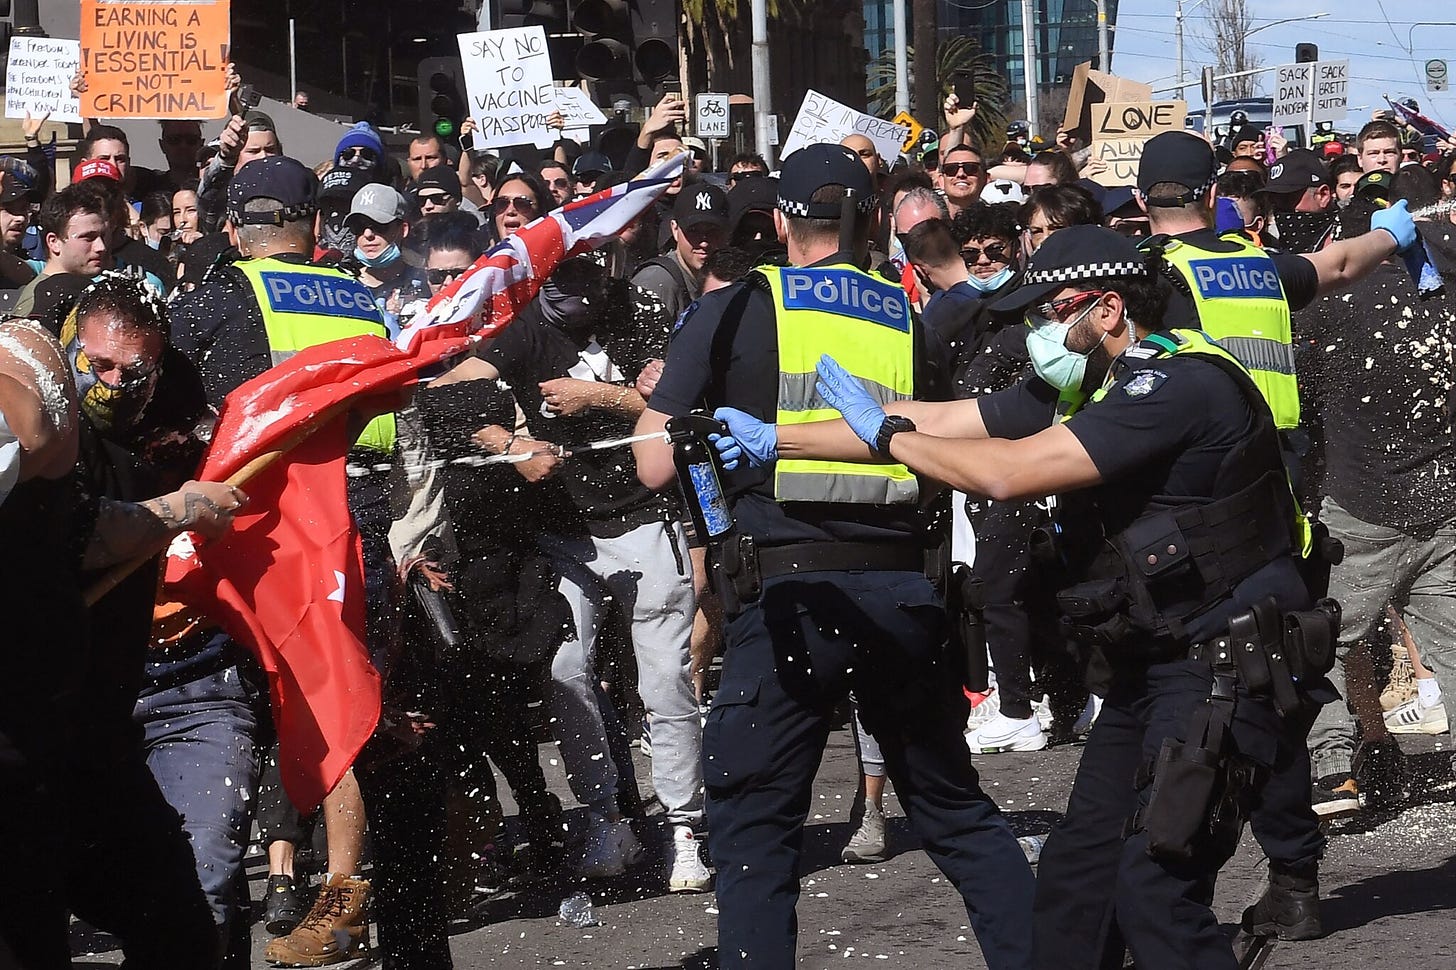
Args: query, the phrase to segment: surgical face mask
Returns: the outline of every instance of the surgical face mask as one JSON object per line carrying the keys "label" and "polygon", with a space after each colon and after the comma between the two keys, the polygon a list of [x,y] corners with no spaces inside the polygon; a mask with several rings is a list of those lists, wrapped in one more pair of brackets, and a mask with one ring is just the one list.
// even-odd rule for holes
{"label": "surgical face mask", "polygon": [[1027,351],[1036,374],[1048,384],[1060,390],[1073,391],[1082,388],[1089,358],[1108,336],[1105,330],[1096,345],[1083,353],[1067,349],[1066,340],[1073,327],[1087,317],[1100,301],[1095,301],[1074,319],[1066,322],[1055,322],[1029,315],[1031,330],[1026,339]]}
{"label": "surgical face mask", "polygon": [[398,244],[392,244],[377,256],[370,258],[357,245],[354,249],[354,257],[365,266],[371,268],[379,268],[387,266],[401,258],[401,252]]}
{"label": "surgical face mask", "polygon": [[1014,274],[1013,268],[1007,266],[989,278],[982,279],[971,273],[967,281],[972,288],[983,293],[989,293],[998,289],[1011,279]]}

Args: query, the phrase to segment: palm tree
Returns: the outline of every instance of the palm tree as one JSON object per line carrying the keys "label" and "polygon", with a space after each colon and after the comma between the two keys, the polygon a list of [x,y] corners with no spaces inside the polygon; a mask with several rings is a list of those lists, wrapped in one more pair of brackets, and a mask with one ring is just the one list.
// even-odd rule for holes
{"label": "palm tree", "polygon": [[[682,0],[684,38],[681,46],[685,80],[708,84],[716,82],[721,86],[725,77],[736,69],[739,56],[747,54],[750,40],[747,0]],[[801,11],[800,0],[767,0],[767,11],[771,23],[786,18],[797,18]],[[700,76],[691,68],[700,63],[704,68]]]}
{"label": "palm tree", "polygon": [[[1009,91],[1004,77],[997,71],[994,58],[983,51],[975,37],[959,36],[944,40],[937,47],[934,68],[933,103],[921,109],[918,96],[911,107],[918,120],[939,129],[941,101],[951,92],[956,76],[967,75],[973,80],[979,105],[969,136],[974,144],[998,146],[1004,139]],[[886,49],[869,65],[869,113],[884,117],[894,113],[895,97],[894,49]],[[911,88],[920,96],[919,77]],[[913,61],[913,48],[909,53]]]}

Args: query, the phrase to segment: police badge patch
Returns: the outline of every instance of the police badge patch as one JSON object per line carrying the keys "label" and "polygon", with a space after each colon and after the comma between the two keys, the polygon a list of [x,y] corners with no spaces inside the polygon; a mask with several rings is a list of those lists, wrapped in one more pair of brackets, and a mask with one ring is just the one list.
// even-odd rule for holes
{"label": "police badge patch", "polygon": [[1137,372],[1124,384],[1123,389],[1126,396],[1135,398],[1145,396],[1153,392],[1167,379],[1167,375],[1162,371],[1154,369],[1146,369]]}

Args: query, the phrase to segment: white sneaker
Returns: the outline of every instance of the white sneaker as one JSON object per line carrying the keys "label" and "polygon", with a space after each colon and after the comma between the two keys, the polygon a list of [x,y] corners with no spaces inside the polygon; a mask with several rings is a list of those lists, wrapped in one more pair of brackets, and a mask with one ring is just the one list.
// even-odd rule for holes
{"label": "white sneaker", "polygon": [[1071,729],[1073,736],[1081,736],[1089,733],[1098,717],[1104,700],[1095,694],[1089,694],[1088,699],[1083,711],[1076,720]]}
{"label": "white sneaker", "polygon": [[1050,707],[1049,696],[1045,694],[1040,699],[1033,703],[1033,712],[1044,732],[1050,730],[1053,719],[1053,715]]}
{"label": "white sneaker", "polygon": [[618,876],[642,859],[642,848],[626,820],[613,822],[603,818],[593,818],[587,836],[585,847],[577,868],[577,874],[584,879],[606,878]]}
{"label": "white sneaker", "polygon": [[699,843],[695,834],[689,826],[679,825],[672,828],[671,854],[668,860],[668,887],[670,892],[683,893],[696,893],[708,891],[712,883],[712,875],[702,860]]}
{"label": "white sneaker", "polygon": [[1384,718],[1387,729],[1393,734],[1437,734],[1450,733],[1446,709],[1443,702],[1438,702],[1435,706],[1427,708],[1421,704],[1420,698],[1416,695],[1385,714]]}
{"label": "white sneaker", "polygon": [[1047,737],[1035,715],[1024,719],[1013,719],[1001,713],[965,737],[971,752],[981,754],[1009,752],[1026,752],[1042,750],[1047,746]]}
{"label": "white sneaker", "polygon": [[981,702],[972,709],[967,721],[966,733],[972,733],[993,719],[999,714],[1000,708],[999,692],[992,687]]}

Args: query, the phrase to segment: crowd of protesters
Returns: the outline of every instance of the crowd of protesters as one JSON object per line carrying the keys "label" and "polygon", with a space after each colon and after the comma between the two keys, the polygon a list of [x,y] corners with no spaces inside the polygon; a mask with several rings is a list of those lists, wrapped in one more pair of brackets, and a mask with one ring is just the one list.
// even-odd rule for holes
{"label": "crowd of protesters", "polygon": [[[502,891],[569,894],[578,884],[652,864],[669,892],[709,892],[702,737],[723,618],[677,492],[645,488],[627,451],[576,447],[629,436],[652,398],[675,327],[705,294],[787,258],[773,165],[747,152],[712,170],[705,143],[686,134],[686,103],[670,94],[648,111],[634,142],[615,154],[563,139],[549,152],[469,150],[428,133],[392,149],[368,122],[344,127],[331,157],[291,159],[267,113],[241,109],[210,142],[197,121],[161,122],[165,172],[135,166],[125,131],[88,118],[68,178],[59,180],[28,119],[25,154],[0,162],[0,286],[13,291],[0,332],[0,520],[11,555],[4,558],[14,649],[0,667],[0,828],[24,878],[0,881],[0,963],[38,969],[68,965],[67,912],[116,934],[139,967],[247,967],[253,929],[273,935],[265,954],[277,966],[322,966],[350,959],[369,945],[372,919],[390,967],[449,967],[448,920]],[[348,500],[364,545],[370,659],[384,677],[384,709],[374,739],[316,814],[301,816],[284,793],[265,677],[247,650],[158,587],[159,543],[186,531],[216,535],[247,500],[242,490],[190,481],[223,398],[300,348],[353,332],[395,336],[489,249],[540,217],[685,153],[686,172],[616,241],[561,264],[501,335],[419,388],[406,408],[371,421],[349,454]],[[1404,795],[1397,735],[1449,731],[1441,685],[1456,684],[1456,525],[1452,519],[1452,294],[1418,294],[1406,266],[1390,261],[1334,290],[1309,277],[1286,280],[1303,417],[1284,431],[1301,502],[1345,547],[1329,589],[1345,610],[1334,682],[1347,699],[1325,705],[1309,733],[1310,806],[1328,819]],[[1290,254],[1315,254],[1371,231],[1371,213],[1403,199],[1413,211],[1456,198],[1456,155],[1447,143],[1430,155],[1388,116],[1308,150],[1251,127],[1213,138],[1219,162],[1206,226],[1175,226],[1131,186],[1104,187],[1088,148],[1065,136],[1044,144],[1018,125],[999,146],[969,140],[976,109],[949,96],[939,137],[887,160],[859,135],[843,143],[867,165],[878,194],[868,269],[905,288],[925,333],[948,348],[946,367],[928,379],[941,399],[978,397],[1016,384],[1030,369],[1023,317],[993,311],[1046,240],[1070,226],[1103,226],[1143,243],[1190,231]],[[959,496],[940,528],[955,540],[953,583],[974,591],[986,648],[965,670],[967,749],[978,757],[1022,757],[1093,731],[1104,697],[1055,622],[1054,589],[1035,551],[1056,503]],[[342,332],[312,317],[281,338],[256,275],[259,265],[365,288],[373,306]],[[885,757],[852,711],[863,777],[845,863],[885,858]],[[1418,226],[1440,276],[1456,275],[1456,209],[1436,207]],[[543,774],[538,745],[554,741],[586,823],[571,830]],[[152,561],[87,607],[81,598],[109,566],[143,554]],[[250,900],[243,862],[252,842],[268,857],[263,898]],[[650,751],[652,800],[644,804],[630,745]],[[520,815],[504,819],[495,773],[507,783]],[[488,454],[522,459],[484,467],[450,460]]]}

